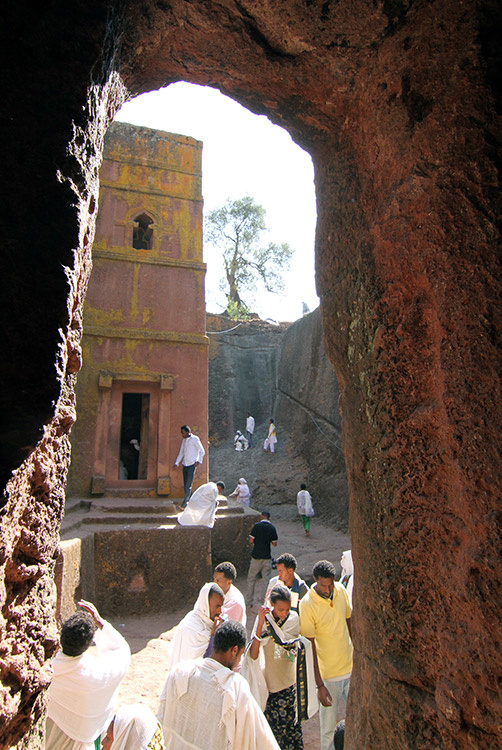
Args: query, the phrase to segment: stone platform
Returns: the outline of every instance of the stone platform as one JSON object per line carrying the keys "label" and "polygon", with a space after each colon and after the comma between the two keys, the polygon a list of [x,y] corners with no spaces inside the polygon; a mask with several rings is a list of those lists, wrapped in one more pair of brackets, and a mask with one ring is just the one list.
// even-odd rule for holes
{"label": "stone platform", "polygon": [[218,506],[214,528],[180,526],[177,521],[178,514],[173,501],[147,497],[104,497],[99,499],[69,500],[61,528],[61,551],[56,568],[56,583],[58,591],[58,613],[64,619],[74,611],[76,601],[80,598],[92,600],[103,615],[110,617],[128,614],[143,614],[174,609],[194,600],[202,584],[212,578],[213,566],[225,560],[232,560],[241,576],[247,571],[250,556],[249,533],[260,514],[231,499]]}

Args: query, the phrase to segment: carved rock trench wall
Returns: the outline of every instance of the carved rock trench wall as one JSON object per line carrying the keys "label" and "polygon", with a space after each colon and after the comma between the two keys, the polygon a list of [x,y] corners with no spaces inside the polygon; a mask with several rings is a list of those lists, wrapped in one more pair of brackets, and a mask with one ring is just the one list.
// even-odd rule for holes
{"label": "carved rock trench wall", "polygon": [[81,309],[89,272],[97,196],[97,177],[103,132],[127,91],[135,94],[181,80],[212,85],[287,128],[296,141],[311,152],[315,164],[318,207],[316,270],[328,356],[337,369],[350,493],[351,530],[358,583],[354,615],[356,655],[347,722],[347,748],[490,748],[502,744],[496,674],[500,674],[499,609],[495,503],[500,494],[496,447],[500,423],[497,398],[498,270],[496,263],[496,168],[500,5],[490,0],[394,0],[321,0],[242,0],[117,3],[105,0],[58,1],[29,9],[10,3],[3,12],[2,150],[3,265],[2,270],[2,477],[7,483],[0,536],[1,746],[39,747],[44,688],[50,677],[49,660],[55,647],[53,570],[69,455],[67,434],[74,418],[73,385],[80,362]]}
{"label": "carved rock trench wall", "polygon": [[209,440],[214,444],[224,441],[232,441],[237,429],[244,431],[247,411],[254,415],[257,424],[264,422],[273,416],[276,387],[277,358],[283,333],[287,325],[273,326],[259,320],[238,324],[224,316],[207,314],[207,328],[209,332]]}
{"label": "carved rock trench wall", "polygon": [[304,460],[307,472],[305,479],[313,496],[317,519],[327,519],[332,526],[345,530],[349,522],[347,476],[342,448],[341,419],[339,408],[340,393],[335,373],[326,356],[320,310],[315,311],[295,322],[283,335],[278,359],[277,388],[274,411],[278,425],[285,427],[290,437],[290,449]]}
{"label": "carved rock trench wall", "polygon": [[[261,446],[262,436],[266,435],[269,417],[275,417],[280,442],[287,440],[288,457],[299,459],[305,471],[299,481],[306,481],[314,498],[316,517],[345,532],[348,526],[348,496],[347,479],[341,441],[341,418],[339,408],[339,390],[335,373],[325,351],[320,309],[294,322],[274,326],[257,319],[237,326],[223,316],[208,315],[207,330],[223,332],[210,335],[209,360],[209,435],[212,443],[231,442],[237,429],[244,430],[246,409],[256,417],[256,443]],[[254,483],[259,479],[260,494],[273,493],[278,500],[285,477],[279,468],[265,482],[260,473],[259,464],[255,464]],[[292,466],[286,462],[283,467],[289,480],[292,476]],[[250,480],[250,468],[245,468],[246,479]],[[291,500],[299,488],[293,485]],[[252,487],[253,496],[258,489]]]}

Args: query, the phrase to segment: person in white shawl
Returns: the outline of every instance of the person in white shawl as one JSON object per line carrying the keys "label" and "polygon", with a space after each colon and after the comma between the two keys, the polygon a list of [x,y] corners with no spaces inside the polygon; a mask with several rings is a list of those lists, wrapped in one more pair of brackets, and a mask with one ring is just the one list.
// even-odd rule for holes
{"label": "person in white shawl", "polygon": [[218,504],[218,499],[220,492],[224,490],[224,484],[220,482],[219,483],[209,482],[202,485],[192,494],[188,503],[178,518],[178,524],[185,526],[189,526],[198,525],[213,528]]}
{"label": "person in white shawl", "polygon": [[106,730],[115,711],[119,686],[127,671],[130,663],[130,649],[124,638],[107,622],[100,617],[96,608],[90,602],[80,601],[79,606],[85,611],[79,611],[66,620],[61,629],[61,650],[53,659],[53,678],[48,690],[48,702],[46,732],[46,750],[93,750],[95,743],[99,747],[101,734]]}
{"label": "person in white shawl", "polygon": [[281,750],[303,750],[301,720],[314,715],[318,708],[313,668],[311,647],[300,640],[299,615],[291,610],[291,592],[283,584],[278,584],[270,592],[271,611],[268,606],[262,606],[256,619],[242,672],[250,683],[251,689],[271,727]]}
{"label": "person in white shawl", "polygon": [[341,559],[342,572],[341,572],[340,583],[346,588],[349,599],[350,605],[352,608],[352,599],[354,580],[354,570],[351,549],[343,552]]}
{"label": "person in white shawl", "polygon": [[241,452],[247,450],[249,446],[247,438],[243,435],[241,431],[237,430],[236,434],[234,437],[234,445],[236,451]]}
{"label": "person in white shawl", "polygon": [[248,506],[250,505],[250,490],[245,478],[241,477],[238,481],[238,484],[234,491],[230,495],[230,497],[236,497],[237,500]]}
{"label": "person in white shawl", "polygon": [[217,628],[214,639],[214,648],[211,658],[201,658],[181,663],[168,675],[161,698],[157,715],[162,725],[167,750],[281,750],[262,712],[251,694],[248,683],[241,675],[233,671],[239,664],[246,641],[246,631],[240,623],[228,620]]}
{"label": "person in white shawl", "polygon": [[205,583],[201,589],[194,607],[181,621],[177,627],[175,634],[171,642],[168,661],[168,670],[173,669],[179,662],[204,656],[209,646],[211,638],[214,634],[217,626],[222,622],[220,615],[224,599],[223,590],[215,583]]}
{"label": "person in white shawl", "polygon": [[102,743],[102,750],[165,750],[163,734],[159,721],[148,706],[139,704],[121,706],[109,726],[105,737]]}
{"label": "person in white shawl", "polygon": [[298,512],[301,517],[306,536],[310,536],[310,527],[311,519],[314,515],[314,512],[311,495],[306,488],[306,486],[303,482],[300,486],[300,490],[297,494],[297,504]]}

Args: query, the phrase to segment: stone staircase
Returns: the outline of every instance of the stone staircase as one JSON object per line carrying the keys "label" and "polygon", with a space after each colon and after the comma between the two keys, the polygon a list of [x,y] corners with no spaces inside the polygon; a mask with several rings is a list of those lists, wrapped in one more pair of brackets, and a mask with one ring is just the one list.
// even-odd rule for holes
{"label": "stone staircase", "polygon": [[[159,498],[132,496],[114,496],[108,495],[93,499],[68,499],[65,508],[65,515],[61,525],[60,536],[61,540],[67,540],[72,538],[85,536],[99,529],[128,529],[132,527],[153,528],[164,528],[177,525],[178,512],[176,503],[180,503],[180,499],[170,500]],[[242,505],[234,499],[221,501],[218,507],[216,515],[217,519],[245,513]]]}

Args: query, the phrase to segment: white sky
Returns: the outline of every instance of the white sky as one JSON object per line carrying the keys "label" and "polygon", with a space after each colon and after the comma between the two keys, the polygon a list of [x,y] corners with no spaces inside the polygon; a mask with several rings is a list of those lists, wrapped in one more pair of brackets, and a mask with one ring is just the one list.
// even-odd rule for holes
{"label": "white sky", "polygon": [[[203,142],[202,183],[205,213],[223,205],[228,198],[237,199],[247,194],[266,209],[266,223],[270,231],[263,235],[263,242],[287,242],[296,251],[289,270],[285,275],[285,295],[280,295],[257,291],[254,295],[242,294],[250,308],[264,319],[270,317],[277,320],[292,321],[301,316],[303,300],[312,311],[320,303],[315,290],[314,271],[314,246],[316,213],[313,166],[309,154],[296,145],[285,130],[271,123],[267,117],[256,115],[214,89],[181,82],[155,92],[139,96],[124,105],[115,119],[133,124],[191,136]],[[227,301],[219,289],[222,267],[218,252],[208,245],[204,245],[204,259],[208,267],[206,279],[206,307],[209,312],[222,312]]]}

